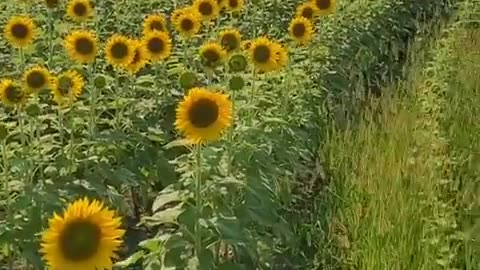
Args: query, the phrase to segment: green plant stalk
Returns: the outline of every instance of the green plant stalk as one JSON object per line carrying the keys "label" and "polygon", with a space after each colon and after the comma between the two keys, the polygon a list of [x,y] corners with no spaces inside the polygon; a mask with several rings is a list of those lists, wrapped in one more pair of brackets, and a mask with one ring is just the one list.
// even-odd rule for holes
{"label": "green plant stalk", "polygon": [[[257,74],[255,68],[253,68],[252,74],[252,78],[250,94],[249,101],[249,105],[253,105],[254,103],[256,91],[256,86]],[[253,122],[254,112],[255,114],[255,108],[251,108],[248,113],[248,119],[247,117],[248,122],[247,122],[249,126],[251,126]]]}
{"label": "green plant stalk", "polygon": [[23,70],[25,67],[25,61],[24,52],[22,47],[19,48],[20,65],[20,72],[23,72]]}
{"label": "green plant stalk", "polygon": [[196,212],[197,220],[195,224],[194,240],[194,244],[195,254],[199,260],[202,247],[202,233],[201,229],[200,220],[202,217],[203,208],[202,191],[202,144],[197,144],[194,149],[195,153],[195,194]]}
{"label": "green plant stalk", "polygon": [[57,108],[58,118],[58,128],[59,134],[60,144],[63,150],[64,131],[64,115],[61,107],[59,104]]}
{"label": "green plant stalk", "polygon": [[53,61],[53,56],[54,52],[53,48],[54,48],[53,44],[54,32],[54,20],[52,11],[49,8],[48,13],[48,46],[49,50],[48,59],[48,65],[50,69],[53,69],[54,64]]}
{"label": "green plant stalk", "polygon": [[[6,220],[9,221],[12,215],[10,206],[11,202],[10,190],[9,181],[9,167],[7,155],[7,144],[6,139],[2,139],[2,151],[3,173],[3,178],[5,182],[4,185],[4,189],[6,196],[6,204],[5,208],[6,212]],[[13,251],[11,248],[10,244],[7,244],[7,252],[8,268],[9,270],[13,270],[14,259],[13,255]]]}
{"label": "green plant stalk", "polygon": [[121,116],[121,110],[119,104],[119,98],[121,97],[120,84],[119,76],[117,70],[115,73],[115,95],[116,93],[115,102],[115,128],[117,131],[120,130]]}
{"label": "green plant stalk", "polygon": [[87,69],[87,75],[89,79],[90,92],[90,104],[89,125],[89,133],[90,139],[93,139],[95,135],[96,131],[96,116],[97,94],[97,90],[94,84],[93,75],[93,68],[94,62],[93,64],[88,66]]}

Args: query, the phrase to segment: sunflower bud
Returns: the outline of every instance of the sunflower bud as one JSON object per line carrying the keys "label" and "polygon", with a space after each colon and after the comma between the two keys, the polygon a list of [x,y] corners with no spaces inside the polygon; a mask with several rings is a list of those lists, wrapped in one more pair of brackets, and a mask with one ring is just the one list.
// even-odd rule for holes
{"label": "sunflower bud", "polygon": [[236,54],[231,56],[228,63],[230,71],[237,72],[245,71],[247,67],[248,63],[247,59],[246,59],[245,55],[241,54]]}
{"label": "sunflower bud", "polygon": [[178,81],[179,81],[179,85],[184,89],[189,89],[198,85],[198,79],[196,74],[192,72],[188,71],[186,71],[181,74]]}
{"label": "sunflower bud", "polygon": [[240,76],[233,76],[229,81],[229,89],[233,91],[237,91],[241,90],[245,86],[245,82],[243,78]]}

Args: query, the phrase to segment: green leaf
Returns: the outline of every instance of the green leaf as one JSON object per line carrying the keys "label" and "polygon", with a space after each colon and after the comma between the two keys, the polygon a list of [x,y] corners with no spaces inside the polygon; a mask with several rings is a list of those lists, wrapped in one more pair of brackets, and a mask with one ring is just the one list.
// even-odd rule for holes
{"label": "green leaf", "polygon": [[148,217],[143,217],[140,223],[141,224],[148,226],[157,226],[163,224],[177,224],[177,219],[180,214],[184,212],[183,205],[183,203],[178,205],[173,208],[169,208],[162,211],[156,213],[152,216]]}
{"label": "green leaf", "polygon": [[162,208],[166,205],[175,202],[183,201],[181,195],[179,191],[171,191],[173,192],[164,193],[159,194],[155,199],[152,206],[152,212],[156,212]]}
{"label": "green leaf", "polygon": [[116,263],[115,264],[116,267],[125,267],[130,266],[134,264],[145,255],[145,252],[141,250],[134,253],[126,259],[122,261],[120,261]]}

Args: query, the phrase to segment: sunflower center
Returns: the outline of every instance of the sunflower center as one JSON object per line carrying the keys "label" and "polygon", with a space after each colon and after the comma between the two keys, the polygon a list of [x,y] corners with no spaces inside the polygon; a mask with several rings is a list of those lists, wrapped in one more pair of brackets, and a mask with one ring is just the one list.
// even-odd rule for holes
{"label": "sunflower center", "polygon": [[318,8],[322,10],[327,9],[329,8],[331,4],[331,0],[316,0],[316,4]]}
{"label": "sunflower center", "polygon": [[126,57],[128,55],[129,51],[128,45],[122,42],[118,42],[118,43],[113,44],[111,48],[111,53],[113,57],[114,58],[118,59],[122,59]]}
{"label": "sunflower center", "polygon": [[7,99],[13,103],[17,103],[21,101],[22,100],[24,96],[22,91],[17,87],[13,85],[9,85],[5,90],[5,95]]}
{"label": "sunflower center", "polygon": [[293,26],[293,31],[292,31],[294,36],[298,38],[302,37],[304,36],[306,32],[306,28],[304,24],[302,23],[298,23]]}
{"label": "sunflower center", "polygon": [[239,42],[235,35],[231,34],[225,34],[222,38],[221,43],[222,41],[222,45],[228,49],[230,51],[235,49],[239,46]]}
{"label": "sunflower center", "polygon": [[26,81],[28,86],[32,88],[40,88],[44,86],[46,82],[46,79],[44,75],[40,72],[36,71],[33,71],[27,75]]}
{"label": "sunflower center", "polygon": [[60,237],[60,244],[64,257],[71,261],[77,262],[86,260],[94,256],[98,249],[100,244],[101,236],[101,231],[99,227],[86,220],[78,220],[66,225],[66,227]]}
{"label": "sunflower center", "polygon": [[191,124],[197,128],[206,128],[213,124],[218,118],[219,114],[219,109],[217,104],[215,101],[205,98],[201,98],[193,104],[188,113]]}
{"label": "sunflower center", "polygon": [[74,12],[76,16],[82,17],[86,15],[87,13],[87,6],[83,3],[76,3],[73,8],[73,12]]}
{"label": "sunflower center", "polygon": [[163,23],[160,21],[152,21],[150,25],[150,29],[156,31],[164,31]]}
{"label": "sunflower center", "polygon": [[268,62],[271,56],[271,53],[270,48],[264,45],[259,45],[261,46],[256,46],[253,53],[253,57],[255,60],[256,61],[262,63]]}
{"label": "sunflower center", "polygon": [[152,38],[148,41],[147,46],[148,50],[153,53],[160,53],[165,50],[165,45],[162,39],[155,37],[153,38]]}
{"label": "sunflower center", "polygon": [[238,1],[236,0],[229,0],[229,5],[231,8],[235,8],[238,7]]}
{"label": "sunflower center", "polygon": [[220,56],[216,50],[212,49],[206,49],[202,54],[203,58],[207,61],[208,64],[212,64],[217,62],[220,60]]}
{"label": "sunflower center", "polygon": [[182,30],[184,31],[188,31],[192,30],[194,26],[194,23],[191,19],[187,18],[186,18],[181,21],[181,25],[180,25]]}
{"label": "sunflower center", "polygon": [[75,51],[79,53],[79,54],[86,55],[93,53],[94,49],[94,45],[92,41],[90,39],[83,37],[78,39],[77,39],[75,43]]}
{"label": "sunflower center", "polygon": [[66,76],[63,76],[58,79],[58,89],[62,96],[69,96],[71,92],[72,86],[73,88],[73,83],[72,79]]}
{"label": "sunflower center", "polygon": [[198,9],[201,14],[205,16],[208,16],[212,14],[213,12],[213,8],[211,4],[207,2],[201,2]]}
{"label": "sunflower center", "polygon": [[308,19],[312,19],[313,17],[313,9],[311,7],[307,7],[302,10],[302,16]]}
{"label": "sunflower center", "polygon": [[28,27],[24,24],[20,23],[16,23],[18,24],[15,24],[11,27],[12,35],[17,38],[22,39],[27,37],[29,32],[29,31]]}

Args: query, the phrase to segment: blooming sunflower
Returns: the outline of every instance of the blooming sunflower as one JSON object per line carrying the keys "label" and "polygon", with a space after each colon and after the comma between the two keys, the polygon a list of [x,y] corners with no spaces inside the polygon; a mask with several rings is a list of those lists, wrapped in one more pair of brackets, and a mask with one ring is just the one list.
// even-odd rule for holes
{"label": "blooming sunflower", "polygon": [[45,3],[47,7],[48,8],[52,9],[58,6],[58,4],[59,0],[45,0]]}
{"label": "blooming sunflower", "polygon": [[64,211],[62,216],[55,214],[49,220],[49,227],[42,234],[41,252],[49,267],[54,270],[73,269],[91,270],[100,269],[112,269],[113,265],[112,259],[117,257],[116,253],[121,245],[123,236],[125,231],[120,229],[121,223],[121,218],[117,216],[116,212],[105,207],[104,204],[96,200],[91,201],[86,198],[82,198],[70,203]]}
{"label": "blooming sunflower", "polygon": [[158,31],[167,32],[166,22],[165,17],[159,14],[152,14],[147,16],[144,20],[143,25],[143,35],[145,35],[153,31]]}
{"label": "blooming sunflower", "polygon": [[274,43],[266,37],[260,37],[253,40],[250,47],[249,52],[250,59],[256,68],[260,71],[267,72],[276,69],[277,65],[275,49]]}
{"label": "blooming sunflower", "polygon": [[277,42],[273,42],[273,45],[272,45],[275,58],[276,65],[275,70],[278,70],[286,66],[288,62],[288,52],[286,48],[282,44]]}
{"label": "blooming sunflower", "polygon": [[200,47],[199,52],[200,57],[203,64],[208,67],[213,68],[221,64],[225,59],[227,55],[227,53],[219,43],[215,42],[207,42]]}
{"label": "blooming sunflower", "polygon": [[106,45],[105,52],[106,50],[106,58],[109,63],[114,66],[119,67],[124,67],[131,63],[135,55],[134,52],[134,45],[132,44],[132,40],[125,36],[115,34],[108,39]]}
{"label": "blooming sunflower", "polygon": [[201,25],[200,20],[201,22],[201,16],[198,12],[189,10],[191,11],[181,13],[174,22],[175,28],[179,33],[179,34],[185,38],[189,38],[194,36],[199,32]]}
{"label": "blooming sunflower", "polygon": [[70,1],[67,6],[67,16],[76,21],[80,22],[88,20],[93,14],[94,9],[90,0],[70,0]]}
{"label": "blooming sunflower", "polygon": [[296,12],[296,17],[303,17],[310,20],[314,19],[318,14],[318,8],[311,2],[306,2],[308,3],[304,3],[297,7]]}
{"label": "blooming sunflower", "polygon": [[148,61],[147,53],[142,45],[142,41],[134,41],[135,52],[135,56],[132,60],[125,68],[130,74],[135,74],[137,73],[143,68],[147,65]]}
{"label": "blooming sunflower", "polygon": [[179,16],[185,13],[191,12],[195,10],[191,7],[193,6],[185,6],[187,7],[179,8],[173,11],[170,17],[171,17],[171,21],[174,23],[178,20]]}
{"label": "blooming sunflower", "polygon": [[196,87],[191,89],[177,107],[175,125],[178,131],[184,134],[192,143],[197,144],[209,141],[214,141],[221,137],[223,131],[231,125],[232,109],[232,104],[228,97],[224,94],[212,92],[205,88],[200,88]]}
{"label": "blooming sunflower", "polygon": [[27,94],[23,88],[17,83],[12,80],[8,79],[4,79],[0,81],[0,98],[3,103],[8,106],[15,106],[23,104],[26,100]]}
{"label": "blooming sunflower", "polygon": [[193,4],[194,9],[201,15],[202,20],[206,21],[210,21],[218,17],[219,13],[220,10],[216,1],[217,0],[196,0]]}
{"label": "blooming sunflower", "polygon": [[71,59],[80,63],[89,63],[94,61],[98,50],[96,34],[94,32],[82,30],[76,30],[67,36],[64,41],[64,46],[68,54]]}
{"label": "blooming sunflower", "polygon": [[225,7],[227,11],[232,12],[239,12],[243,10],[245,5],[245,4],[244,0],[225,0]]}
{"label": "blooming sunflower", "polygon": [[142,40],[142,46],[145,52],[148,59],[154,62],[163,60],[167,58],[171,55],[172,47],[171,39],[167,33],[163,32],[149,32]]}
{"label": "blooming sunflower", "polygon": [[38,93],[40,91],[49,87],[50,86],[51,78],[50,73],[46,68],[39,66],[35,66],[28,70],[24,73],[23,80],[25,85],[28,90],[34,93]]}
{"label": "blooming sunflower", "polygon": [[301,44],[306,44],[312,40],[313,36],[313,26],[311,21],[303,17],[295,17],[291,22],[289,28],[289,33],[292,38],[296,41]]}
{"label": "blooming sunflower", "polygon": [[312,0],[312,2],[316,7],[318,10],[319,15],[323,15],[322,16],[330,14],[334,12],[336,5],[336,0]]}
{"label": "blooming sunflower", "polygon": [[60,73],[57,77],[52,80],[52,92],[55,102],[60,105],[69,105],[75,101],[76,101],[83,91],[84,84],[84,80],[83,76],[76,71],[71,70]]}
{"label": "blooming sunflower", "polygon": [[241,33],[236,29],[226,29],[220,33],[220,41],[223,47],[229,52],[233,51],[239,48],[241,44]]}
{"label": "blooming sunflower", "polygon": [[35,33],[36,27],[32,19],[28,17],[24,16],[15,16],[10,18],[4,28],[4,36],[9,42],[13,47],[20,48],[30,45],[33,41],[35,37]]}

